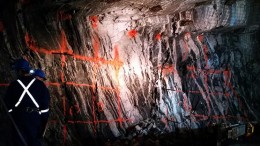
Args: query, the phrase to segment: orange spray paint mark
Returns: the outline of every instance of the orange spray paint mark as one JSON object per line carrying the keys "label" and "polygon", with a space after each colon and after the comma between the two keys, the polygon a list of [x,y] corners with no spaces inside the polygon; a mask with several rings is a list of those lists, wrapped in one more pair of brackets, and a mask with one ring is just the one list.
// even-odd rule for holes
{"label": "orange spray paint mark", "polygon": [[210,69],[206,71],[208,72],[206,73],[211,74],[220,74],[224,71],[220,70]]}
{"label": "orange spray paint mark", "polygon": [[64,71],[60,71],[60,75],[61,81],[63,84],[65,81],[65,76],[63,72]]}
{"label": "orange spray paint mark", "polygon": [[163,68],[160,66],[157,68],[162,69],[162,74],[163,76],[168,75],[174,73],[174,74],[177,73],[177,72],[174,67],[173,65],[167,65],[163,66]]}
{"label": "orange spray paint mark", "polygon": [[60,45],[60,49],[59,49],[61,52],[62,53],[66,52],[67,46],[66,41],[67,43],[66,35],[63,29],[61,32],[61,38]]}
{"label": "orange spray paint mark", "polygon": [[0,32],[3,32],[4,28],[3,22],[1,20],[0,22]]}
{"label": "orange spray paint mark", "polygon": [[93,85],[89,84],[83,84],[71,82],[66,82],[66,85],[79,86],[83,86],[84,88],[84,86],[92,88]]}
{"label": "orange spray paint mark", "polygon": [[135,29],[131,29],[133,30],[128,31],[128,36],[131,38],[135,38],[137,34],[137,31]]}
{"label": "orange spray paint mark", "polygon": [[161,39],[161,34],[159,32],[155,37],[157,41],[160,41]]}
{"label": "orange spray paint mark", "polygon": [[119,46],[115,45],[114,50],[114,58],[112,62],[111,61],[111,66],[112,64],[115,68],[116,72],[116,77],[118,80],[119,71],[120,69],[123,65],[123,63],[120,59],[118,47]]}
{"label": "orange spray paint mark", "polygon": [[45,85],[48,86],[57,86],[57,87],[61,85],[59,82],[45,82]]}
{"label": "orange spray paint mark", "polygon": [[230,83],[231,75],[231,72],[228,70],[224,70],[226,71],[223,71],[224,79],[224,83],[227,87]]}
{"label": "orange spray paint mark", "polygon": [[89,18],[91,22],[91,24],[93,28],[97,28],[98,24],[98,17],[96,16],[90,16]]}
{"label": "orange spray paint mark", "polygon": [[75,121],[69,120],[68,123],[73,124],[93,124],[93,121],[78,121],[80,120]]}
{"label": "orange spray paint mark", "polygon": [[63,115],[66,116],[66,97],[64,96],[62,97],[63,101]]}
{"label": "orange spray paint mark", "polygon": [[120,118],[122,119],[107,120],[96,120],[95,123],[92,121],[82,121],[78,120],[74,121],[73,120],[69,120],[68,123],[73,124],[88,124],[103,123],[107,123],[118,122],[122,121],[121,122],[133,121],[133,119],[124,119]]}
{"label": "orange spray paint mark", "polygon": [[[112,62],[111,61],[111,66],[112,64],[115,68],[116,76],[117,83],[119,86],[119,71],[122,66],[123,66],[123,62],[120,59],[118,47],[116,44],[114,47],[114,58]],[[123,121],[121,114],[121,104],[120,99],[121,101],[120,95],[120,91],[118,87],[116,90],[117,101],[118,107],[118,122],[119,122],[121,127],[123,127],[122,123]]]}
{"label": "orange spray paint mark", "polygon": [[67,126],[65,124],[63,127],[63,146],[66,146],[67,134]]}
{"label": "orange spray paint mark", "polygon": [[9,83],[0,83],[0,86],[9,86]]}

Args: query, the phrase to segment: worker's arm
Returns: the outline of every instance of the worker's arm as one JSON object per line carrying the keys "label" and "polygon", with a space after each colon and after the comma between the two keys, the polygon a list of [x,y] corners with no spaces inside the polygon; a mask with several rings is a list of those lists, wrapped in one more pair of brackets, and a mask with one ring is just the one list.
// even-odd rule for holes
{"label": "worker's arm", "polygon": [[40,133],[43,138],[45,132],[49,116],[49,109],[50,99],[50,95],[48,90],[46,86],[44,90],[43,89],[43,93],[42,96],[43,94],[41,107],[40,111],[41,109],[40,113],[41,111],[41,129]]}

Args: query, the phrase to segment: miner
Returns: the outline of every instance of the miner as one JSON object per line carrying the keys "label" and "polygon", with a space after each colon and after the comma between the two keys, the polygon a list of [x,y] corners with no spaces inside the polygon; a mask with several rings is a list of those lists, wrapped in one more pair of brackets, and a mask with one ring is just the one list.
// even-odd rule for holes
{"label": "miner", "polygon": [[42,81],[37,79],[33,76],[32,76],[30,72],[31,68],[28,61],[24,59],[19,59],[14,63],[13,68],[17,72],[18,79],[10,83],[7,90],[4,100],[9,113],[11,114],[11,118],[14,126],[13,131],[13,141],[15,146],[41,146],[41,139],[44,133],[44,129],[48,119],[49,113],[50,94],[46,86]]}

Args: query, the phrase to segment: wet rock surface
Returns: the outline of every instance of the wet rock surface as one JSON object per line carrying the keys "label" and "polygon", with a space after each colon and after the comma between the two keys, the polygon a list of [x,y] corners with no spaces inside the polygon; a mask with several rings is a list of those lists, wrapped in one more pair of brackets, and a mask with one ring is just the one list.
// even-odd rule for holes
{"label": "wet rock surface", "polygon": [[[185,141],[187,145],[200,145],[202,137],[198,136],[201,132],[189,133],[183,135],[179,133],[192,129],[202,129],[218,124],[225,124],[246,123],[250,121],[259,121],[259,71],[259,39],[259,21],[253,18],[258,17],[259,3],[254,3],[244,0],[240,0],[226,5],[223,0],[205,1],[200,0],[172,1],[142,1],[106,0],[98,2],[88,1],[67,2],[63,1],[31,1],[27,3],[10,1],[1,3],[0,28],[1,60],[0,97],[3,97],[9,82],[15,79],[15,75],[10,66],[15,59],[22,57],[28,59],[34,68],[42,68],[46,73],[48,79],[46,83],[51,93],[51,115],[45,137],[45,145],[100,145],[175,145]],[[214,143],[214,132],[205,130],[212,134],[203,144]],[[6,114],[1,109],[1,121],[8,121]],[[8,131],[8,128],[2,128],[1,131]]]}

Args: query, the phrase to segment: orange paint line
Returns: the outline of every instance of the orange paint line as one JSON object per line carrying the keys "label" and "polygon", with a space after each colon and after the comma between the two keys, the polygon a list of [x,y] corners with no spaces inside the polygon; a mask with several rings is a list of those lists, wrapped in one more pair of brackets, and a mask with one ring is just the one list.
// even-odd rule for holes
{"label": "orange paint line", "polygon": [[[84,86],[82,87],[86,86],[85,87],[95,88],[95,85],[91,84],[83,84],[71,82],[67,82],[64,84],[68,85],[77,86]],[[96,87],[102,90],[111,90],[116,92],[118,90],[116,88],[108,87],[100,86],[98,86]]]}
{"label": "orange paint line", "polygon": [[203,118],[207,119],[209,117],[205,115],[196,114],[192,114],[192,116],[197,117]]}
{"label": "orange paint line", "polygon": [[79,120],[75,121],[71,120],[68,120],[68,123],[71,124],[89,124],[102,123],[106,123],[119,122],[124,121],[122,122],[127,121],[134,121],[131,119],[116,119],[112,120],[97,120],[93,122],[94,121],[85,121],[81,120],[83,121]]}
{"label": "orange paint line", "polygon": [[48,86],[59,86],[62,85],[58,82],[45,82],[45,85]]}
{"label": "orange paint line", "polygon": [[62,97],[63,101],[63,114],[65,118],[66,115],[66,97],[64,96]]}
{"label": "orange paint line", "polygon": [[89,18],[91,22],[91,24],[93,28],[97,28],[98,24],[98,17],[96,16],[90,16]]}
{"label": "orange paint line", "polygon": [[[119,86],[119,71],[122,66],[123,66],[123,62],[120,59],[119,53],[119,49],[117,45],[115,45],[114,48],[114,56],[113,63],[110,65],[113,65],[115,68],[115,73],[117,85]],[[118,113],[118,122],[120,123],[120,127],[123,127],[122,123],[123,121],[121,113],[121,104],[120,91],[118,87],[117,87],[116,91],[117,101],[118,109],[117,107]]]}
{"label": "orange paint line", "polygon": [[203,50],[204,54],[202,55],[204,55],[205,65],[206,63],[205,68],[208,69],[209,67],[208,63],[208,59],[207,52],[208,54],[208,49],[207,45],[203,45]]}
{"label": "orange paint line", "polygon": [[93,124],[93,121],[75,121],[69,120],[68,123],[71,124]]}
{"label": "orange paint line", "polygon": [[205,71],[209,74],[219,74],[223,73],[223,70],[218,70],[210,69]]}
{"label": "orange paint line", "polygon": [[0,86],[9,86],[9,83],[0,83]]}
{"label": "orange paint line", "polygon": [[111,90],[117,92],[118,89],[110,87],[107,87],[99,86],[97,87],[103,90]]}
{"label": "orange paint line", "polygon": [[207,74],[204,74],[203,81],[205,87],[206,93],[206,102],[208,110],[208,115],[212,114],[211,113],[211,111],[210,102],[209,104],[210,100],[209,91],[208,87],[208,83],[206,82],[208,82],[208,78]]}
{"label": "orange paint line", "polygon": [[94,94],[95,90],[95,88],[92,88],[93,92],[92,90],[92,112],[94,127],[93,132],[94,130],[94,135],[96,132],[96,123],[97,125],[96,120],[95,107],[94,108],[96,98]]}
{"label": "orange paint line", "polygon": [[[221,94],[226,95],[226,93],[222,92],[209,92],[208,94],[214,95],[218,95]],[[199,90],[195,91],[197,90],[191,90],[187,92],[197,94],[205,93],[207,92],[200,92]]]}
{"label": "orange paint line", "polygon": [[74,58],[79,60],[86,61],[87,61],[93,62],[98,61],[93,58],[94,57],[89,57],[78,55],[73,55]]}
{"label": "orange paint line", "polygon": [[66,146],[67,132],[67,128],[64,124],[63,129],[63,145]]}
{"label": "orange paint line", "polygon": [[63,71],[60,71],[60,76],[62,84],[63,83],[65,82],[65,79]]}
{"label": "orange paint line", "polygon": [[[61,32],[61,39],[60,43],[60,47],[59,51],[60,49],[62,54],[63,53],[67,51],[67,43],[66,45],[67,42],[66,35],[63,29]],[[68,51],[69,53],[69,54],[73,52]]]}
{"label": "orange paint line", "polygon": [[100,49],[99,43],[100,45],[99,39],[95,34],[91,35],[93,36],[92,41],[92,43],[94,51],[94,59],[97,60],[99,59],[99,47]]}
{"label": "orange paint line", "polygon": [[187,92],[199,94],[201,93],[199,90],[195,91],[194,91],[191,90]]}
{"label": "orange paint line", "polygon": [[4,26],[2,21],[0,21],[0,32],[3,32],[4,30]]}
{"label": "orange paint line", "polygon": [[83,84],[71,82],[65,82],[66,85],[79,86],[84,86],[91,87],[91,89],[93,85],[89,84]]}
{"label": "orange paint line", "polygon": [[118,80],[119,71],[120,69],[123,65],[123,63],[120,59],[118,47],[119,46],[115,45],[114,50],[114,58],[112,63],[111,61],[111,65],[113,65],[114,66],[116,71],[115,70],[116,74],[116,79]]}
{"label": "orange paint line", "polygon": [[[196,117],[203,118],[203,120],[207,120],[210,116],[211,117],[214,119],[237,119],[238,117],[237,116],[227,115],[213,115],[209,116],[198,114],[192,114],[192,116]],[[244,119],[243,116],[242,119]]]}
{"label": "orange paint line", "polygon": [[231,72],[228,68],[228,70],[223,71],[224,79],[224,83],[227,87],[229,85],[231,77]]}
{"label": "orange paint line", "polygon": [[65,55],[61,55],[61,66],[63,69],[65,65],[66,59]]}

